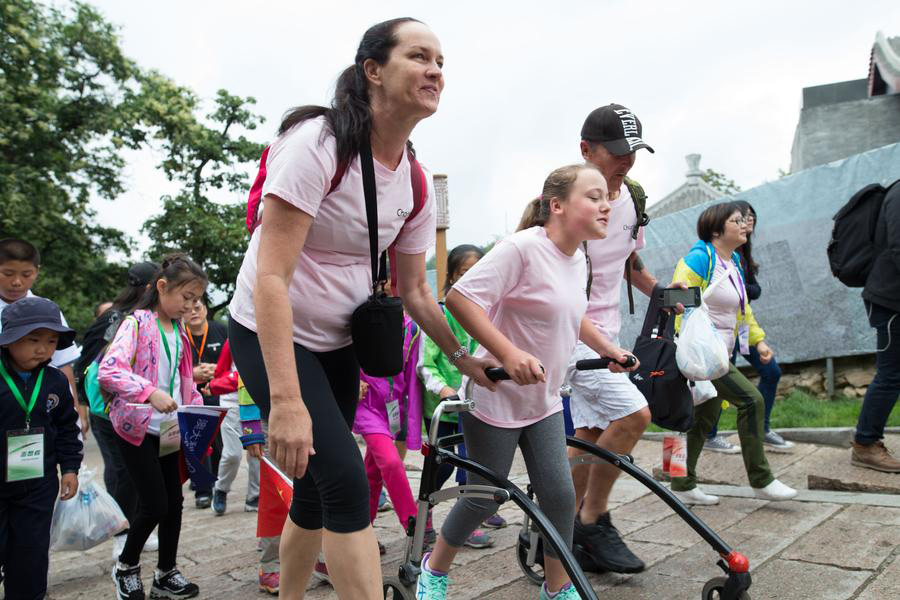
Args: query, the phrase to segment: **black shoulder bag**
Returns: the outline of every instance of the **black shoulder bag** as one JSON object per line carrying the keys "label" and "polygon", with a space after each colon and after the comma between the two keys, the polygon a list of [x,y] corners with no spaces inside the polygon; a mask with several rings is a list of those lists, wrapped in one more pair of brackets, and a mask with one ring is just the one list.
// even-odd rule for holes
{"label": "black shoulder bag", "polygon": [[677,367],[675,356],[676,346],[674,339],[674,316],[662,310],[661,286],[656,286],[652,293],[641,333],[636,341],[633,352],[640,362],[640,367],[629,374],[630,379],[646,398],[650,409],[652,422],[660,427],[676,431],[687,432],[693,425],[693,401],[688,382]]}
{"label": "black shoulder bag", "polygon": [[365,198],[372,271],[372,292],[367,301],[355,309],[351,317],[351,335],[356,356],[362,370],[368,375],[374,377],[389,377],[399,374],[403,366],[403,355],[404,337],[402,300],[398,297],[388,296],[384,289],[387,279],[387,263],[386,252],[378,253],[378,232],[377,195],[371,146],[367,141],[360,149],[360,160]]}

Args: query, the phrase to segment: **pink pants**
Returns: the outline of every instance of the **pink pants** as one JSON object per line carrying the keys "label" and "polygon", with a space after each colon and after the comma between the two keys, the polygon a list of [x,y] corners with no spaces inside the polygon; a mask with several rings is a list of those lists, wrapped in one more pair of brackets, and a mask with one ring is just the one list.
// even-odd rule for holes
{"label": "pink pants", "polygon": [[383,434],[367,434],[362,436],[366,444],[365,465],[369,485],[370,497],[370,512],[371,522],[375,520],[382,484],[386,487],[391,501],[402,526],[405,530],[409,518],[416,516],[416,507],[403,464],[392,438]]}

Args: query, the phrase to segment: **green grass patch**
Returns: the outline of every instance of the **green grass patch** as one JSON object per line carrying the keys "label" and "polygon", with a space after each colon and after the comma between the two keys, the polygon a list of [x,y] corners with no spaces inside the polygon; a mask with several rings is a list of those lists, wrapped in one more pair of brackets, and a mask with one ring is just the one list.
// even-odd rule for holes
{"label": "green grass patch", "polygon": [[[835,427],[852,427],[856,425],[862,403],[861,399],[851,399],[840,395],[832,400],[814,396],[802,391],[794,391],[789,396],[776,400],[772,413],[770,425],[772,429],[788,428]],[[719,430],[736,430],[737,411],[732,405],[722,414],[719,425]],[[900,426],[900,410],[894,410],[888,420],[888,426]],[[667,431],[652,424],[647,431]]]}

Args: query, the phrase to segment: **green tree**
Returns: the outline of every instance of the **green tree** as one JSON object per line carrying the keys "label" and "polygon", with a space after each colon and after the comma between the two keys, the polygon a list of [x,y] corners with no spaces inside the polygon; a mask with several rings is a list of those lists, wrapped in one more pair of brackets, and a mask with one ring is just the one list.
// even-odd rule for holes
{"label": "green tree", "polygon": [[712,169],[707,169],[702,175],[702,179],[713,188],[721,192],[727,196],[731,196],[740,192],[741,188],[733,180],[728,178],[724,175]]}
{"label": "green tree", "polygon": [[123,279],[123,268],[107,260],[108,254],[128,252],[130,243],[120,231],[98,225],[89,204],[92,194],[111,201],[123,191],[121,149],[139,147],[143,133],[134,127],[132,118],[135,106],[129,99],[138,83],[138,67],[122,54],[115,30],[92,7],[78,2],[63,10],[26,0],[0,1],[0,237],[21,237],[34,243],[42,253],[43,271],[34,291],[58,301],[73,326],[80,329],[90,322],[93,304],[114,294]]}
{"label": "green tree", "polygon": [[244,203],[224,204],[211,201],[207,194],[212,190],[246,191],[248,184],[246,172],[233,167],[258,159],[264,147],[235,132],[255,129],[264,119],[248,110],[256,102],[253,97],[240,98],[220,89],[216,97],[214,110],[203,119],[197,117],[202,102],[189,90],[178,86],[158,73],[151,73],[145,80],[142,93],[147,95],[152,114],[147,116],[149,125],[165,154],[161,167],[170,180],[180,182],[183,187],[177,195],[163,197],[163,212],[149,219],[142,229],[151,239],[151,254],[157,257],[177,249],[185,252],[206,269],[212,287],[224,301],[210,308],[213,313],[225,306],[230,299],[247,244]]}

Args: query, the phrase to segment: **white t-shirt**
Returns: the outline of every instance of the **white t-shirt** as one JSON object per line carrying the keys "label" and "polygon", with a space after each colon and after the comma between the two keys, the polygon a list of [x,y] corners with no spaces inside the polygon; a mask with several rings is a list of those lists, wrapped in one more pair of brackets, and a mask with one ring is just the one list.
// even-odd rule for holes
{"label": "white t-shirt", "polygon": [[631,230],[637,220],[633,200],[627,187],[623,184],[618,198],[610,202],[611,210],[606,239],[587,241],[589,255],[591,259],[593,276],[590,301],[587,314],[594,324],[611,340],[617,340],[621,328],[620,299],[626,260],[633,252],[644,247],[644,239],[643,226],[639,231],[637,240],[632,239]]}
{"label": "white t-shirt", "polygon": [[[80,358],[80,351],[77,345],[73,344],[67,348],[55,351],[51,359],[51,367],[61,368],[74,362]],[[0,298],[0,314],[10,304]],[[67,321],[60,310],[60,316],[62,325],[68,327]],[[29,290],[25,297],[32,297],[35,295]],[[2,331],[2,322],[0,322],[0,331]]]}
{"label": "white t-shirt", "polygon": [[[453,288],[484,309],[494,326],[517,347],[539,359],[545,370],[546,382],[520,387],[512,382],[501,382],[493,393],[482,387],[473,387],[472,398],[477,403],[473,414],[482,421],[498,427],[524,427],[563,409],[559,392],[569,360],[577,342],[581,321],[587,308],[586,289],[587,270],[584,254],[580,249],[572,256],[565,255],[547,236],[545,228],[537,226],[514,234],[501,241],[454,284]],[[480,357],[489,354],[481,345],[474,354]],[[465,397],[468,378],[463,378],[461,396]]]}
{"label": "white t-shirt", "polygon": [[[326,121],[322,117],[304,122],[277,139],[269,150],[263,196],[272,194],[314,217],[303,250],[297,260],[289,290],[289,297],[293,312],[293,337],[295,342],[312,351],[328,351],[350,345],[350,323],[351,313],[371,295],[371,267],[364,193],[359,158],[354,158],[336,190],[325,198],[337,167],[335,137],[323,131]],[[413,206],[409,161],[405,152],[396,170],[392,171],[375,161],[374,166],[378,201],[378,252],[385,250],[396,238],[396,251],[406,254],[424,253],[435,244],[435,196],[431,175],[426,171],[428,189],[424,206],[416,217],[405,222]],[[257,330],[253,297],[261,229],[257,228],[252,237],[238,276],[235,294],[229,309],[233,319],[252,330]]]}
{"label": "white t-shirt", "polygon": [[704,300],[708,308],[711,319],[729,351],[734,348],[735,340],[734,334],[737,323],[737,316],[740,309],[741,296],[738,290],[742,285],[739,273],[731,262],[726,263],[720,257],[716,257],[713,276],[709,286],[711,286],[724,277],[725,281],[718,284]]}
{"label": "white t-shirt", "polygon": [[[158,365],[158,373],[157,388],[170,395],[180,406],[182,402],[180,390],[180,376],[176,372],[174,380],[174,389],[170,389],[170,384],[172,380],[173,367],[166,353],[161,338]],[[153,408],[150,422],[148,426],[147,433],[158,436],[160,432],[160,426],[163,421],[172,421],[177,420],[177,412],[164,414]],[[179,348],[178,356],[175,356],[177,335],[177,329],[170,332],[166,332],[165,336],[176,370],[180,355],[186,350],[182,347]]]}

